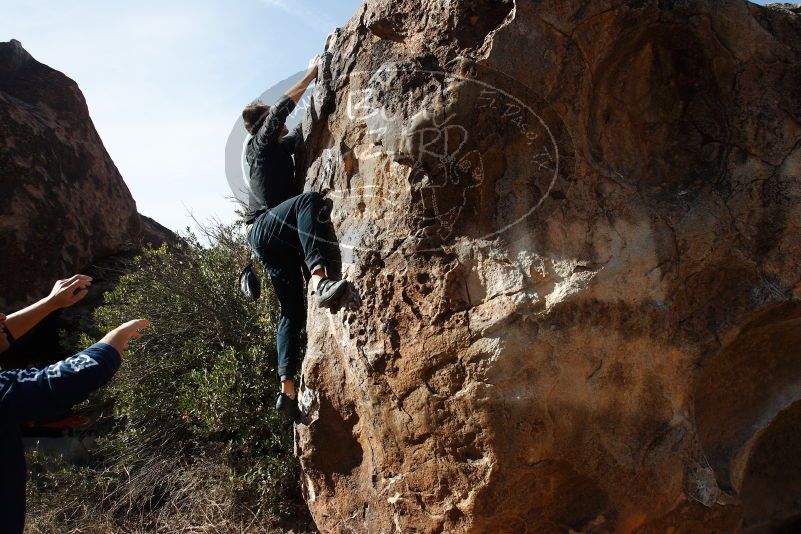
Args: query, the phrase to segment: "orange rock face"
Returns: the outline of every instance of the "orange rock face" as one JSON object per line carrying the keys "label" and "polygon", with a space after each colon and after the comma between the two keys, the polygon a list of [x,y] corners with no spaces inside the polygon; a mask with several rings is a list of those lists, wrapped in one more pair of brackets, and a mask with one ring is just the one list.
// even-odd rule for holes
{"label": "orange rock face", "polygon": [[424,1],[368,1],[345,28],[333,35],[305,125],[309,140],[307,188],[327,192],[345,276],[354,283],[349,304],[332,314],[310,307],[303,395],[310,425],[296,427],[305,494],[322,532],[494,532],[729,532],[797,524],[801,513],[801,355],[801,17],[793,6],[765,8],[739,1]]}

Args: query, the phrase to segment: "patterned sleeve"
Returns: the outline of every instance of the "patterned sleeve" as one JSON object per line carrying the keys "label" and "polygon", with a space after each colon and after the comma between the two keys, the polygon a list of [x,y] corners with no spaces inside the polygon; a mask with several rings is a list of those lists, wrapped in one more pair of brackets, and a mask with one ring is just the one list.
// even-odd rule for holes
{"label": "patterned sleeve", "polygon": [[272,106],[268,115],[264,120],[261,126],[254,137],[254,145],[257,151],[271,143],[276,142],[285,125],[286,120],[289,115],[295,108],[295,102],[287,96],[283,95],[274,106]]}
{"label": "patterned sleeve", "polygon": [[32,420],[44,420],[61,414],[73,405],[83,401],[93,392],[108,383],[120,367],[121,358],[117,350],[108,344],[98,343],[71,357],[41,369],[26,369],[3,371],[0,375],[0,420],[4,423],[19,423]]}

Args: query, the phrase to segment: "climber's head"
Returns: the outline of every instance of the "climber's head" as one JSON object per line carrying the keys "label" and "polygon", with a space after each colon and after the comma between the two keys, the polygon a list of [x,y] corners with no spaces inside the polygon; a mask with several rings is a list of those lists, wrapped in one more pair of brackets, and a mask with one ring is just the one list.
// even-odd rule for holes
{"label": "climber's head", "polygon": [[10,339],[8,330],[5,323],[6,319],[5,315],[0,313],[0,353],[6,351],[10,346]]}
{"label": "climber's head", "polygon": [[242,115],[246,129],[251,135],[255,135],[256,132],[264,119],[270,111],[270,106],[257,101],[245,107]]}

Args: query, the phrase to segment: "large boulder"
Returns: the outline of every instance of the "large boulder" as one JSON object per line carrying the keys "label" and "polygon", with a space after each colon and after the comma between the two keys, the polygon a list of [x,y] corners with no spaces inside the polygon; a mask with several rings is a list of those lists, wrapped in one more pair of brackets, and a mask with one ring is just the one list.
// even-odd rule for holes
{"label": "large boulder", "polygon": [[304,492],[321,532],[720,532],[793,524],[801,515],[801,355],[801,19],[797,5],[758,6],[741,0],[487,0],[368,0],[347,26],[332,35],[304,127],[309,140],[307,188],[327,192],[346,277],[354,283],[349,304],[333,314],[310,306],[302,399],[310,424],[296,427]]}
{"label": "large boulder", "polygon": [[100,259],[135,249],[143,240],[156,241],[169,237],[170,232],[137,213],[136,204],[93,125],[84,98],[75,82],[63,74],[35,60],[16,40],[0,44],[0,194],[0,310],[10,311],[41,297],[57,279],[88,268]]}

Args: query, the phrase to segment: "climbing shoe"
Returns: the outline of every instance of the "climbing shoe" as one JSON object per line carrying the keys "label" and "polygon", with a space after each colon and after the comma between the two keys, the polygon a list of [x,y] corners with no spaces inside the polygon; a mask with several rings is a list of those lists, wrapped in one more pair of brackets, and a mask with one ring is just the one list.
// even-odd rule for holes
{"label": "climbing shoe", "polygon": [[345,291],[347,284],[347,280],[332,280],[328,278],[323,278],[319,283],[316,289],[318,307],[329,308],[339,301]]}
{"label": "climbing shoe", "polygon": [[298,403],[297,399],[293,399],[284,393],[279,393],[276,404],[276,409],[291,421],[296,422],[300,421],[302,415]]}

